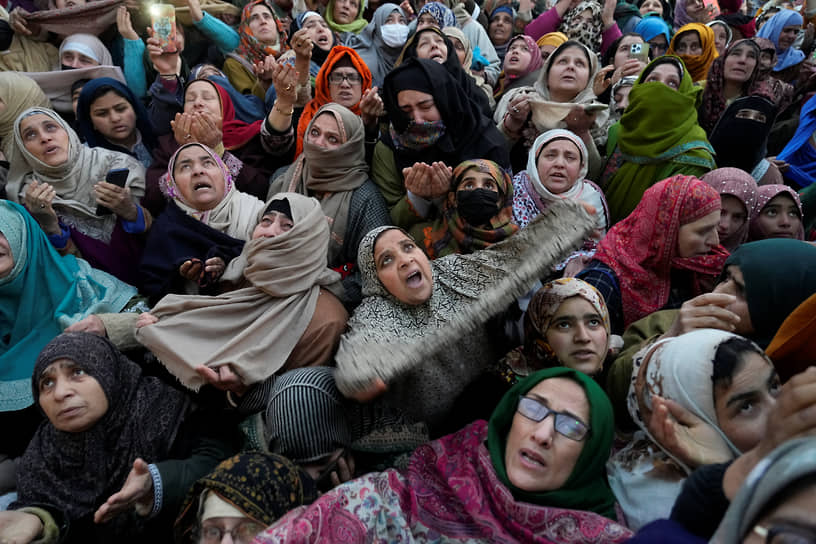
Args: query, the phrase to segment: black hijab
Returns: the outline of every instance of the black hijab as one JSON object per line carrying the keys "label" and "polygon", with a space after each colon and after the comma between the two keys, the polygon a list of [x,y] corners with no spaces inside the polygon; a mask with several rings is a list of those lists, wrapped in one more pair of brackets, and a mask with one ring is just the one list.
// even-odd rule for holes
{"label": "black hijab", "polygon": [[450,74],[445,67],[431,60],[411,58],[392,70],[386,77],[383,86],[383,99],[392,127],[399,134],[406,130],[411,120],[407,114],[400,109],[397,98],[399,92],[405,90],[416,90],[432,95],[445,127],[445,133],[434,146],[420,150],[397,150],[389,134],[385,132],[382,137],[384,143],[393,150],[396,164],[400,170],[417,162],[431,163],[439,160],[452,167],[468,159],[485,159],[493,161],[508,170],[510,164],[506,140],[498,130],[490,117],[484,114],[479,106]]}
{"label": "black hijab", "polygon": [[750,173],[766,155],[768,138],[776,116],[777,109],[774,103],[762,96],[755,95],[739,98],[730,104],[723,113],[712,130],[708,140],[716,152],[716,162],[719,167],[735,167]]}

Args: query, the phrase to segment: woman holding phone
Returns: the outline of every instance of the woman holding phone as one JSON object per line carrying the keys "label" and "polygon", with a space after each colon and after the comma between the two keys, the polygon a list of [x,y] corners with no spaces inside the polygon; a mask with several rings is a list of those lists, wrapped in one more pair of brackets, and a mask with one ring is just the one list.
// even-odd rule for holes
{"label": "woman holding phone", "polygon": [[77,135],[61,117],[52,110],[44,108],[29,108],[18,117],[14,127],[7,192],[10,199],[25,205],[47,235],[53,246],[61,252],[80,253],[91,265],[132,284],[136,282],[136,273],[144,245],[144,236],[153,221],[150,213],[139,204],[145,185],[145,169],[139,161],[129,155],[100,147],[89,148],[81,144]]}

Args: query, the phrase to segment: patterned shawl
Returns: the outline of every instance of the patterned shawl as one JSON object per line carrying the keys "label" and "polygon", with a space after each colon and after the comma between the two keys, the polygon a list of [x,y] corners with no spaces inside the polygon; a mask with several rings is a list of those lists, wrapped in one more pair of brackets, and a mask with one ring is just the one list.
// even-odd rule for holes
{"label": "patterned shawl", "polygon": [[6,276],[0,279],[0,399],[0,412],[20,410],[32,404],[31,376],[36,358],[43,346],[68,326],[94,313],[119,312],[136,293],[136,289],[101,271],[91,268],[87,262],[72,255],[60,256],[53,247],[42,230],[30,214],[20,205],[2,199],[0,203],[0,231],[8,241],[15,266]]}
{"label": "patterned shawl", "polygon": [[[370,474],[346,483],[323,495],[313,505],[292,511],[255,539],[261,544],[297,542],[411,542],[419,543],[526,542],[545,544],[610,543],[623,542],[632,535],[628,529],[598,514],[552,503],[537,505],[523,499],[516,499],[500,478],[485,443],[489,435],[486,421],[477,421],[456,433],[420,446],[412,455],[407,469],[403,474],[394,470]],[[595,463],[602,471],[605,458],[597,454]]]}
{"label": "patterned shawl", "polygon": [[742,85],[741,96],[761,95],[773,100],[772,93],[767,87],[762,80],[757,80],[760,67],[760,48],[754,40],[744,39],[732,43],[727,49],[724,55],[716,58],[711,64],[708,74],[700,108],[699,124],[709,135],[727,107],[727,101],[725,95],[725,83],[724,65],[726,60],[738,46],[748,46],[755,51],[756,64],[747,81]]}
{"label": "patterned shawl", "polygon": [[[602,8],[601,4],[593,0],[584,0],[575,7],[567,12],[557,30],[567,35],[570,40],[576,40],[586,46],[595,54],[599,54],[601,48],[603,31]],[[586,9],[592,11],[592,19],[588,22],[581,22],[579,25],[576,21]]]}
{"label": "patterned shawl", "polygon": [[[715,46],[715,38],[713,30],[707,25],[700,23],[689,23],[679,29],[672,39],[666,55],[675,55],[681,58],[689,73],[695,83],[706,79],[710,67],[713,61],[719,56]],[[697,32],[702,48],[702,53],[698,55],[680,55],[674,51],[680,37],[689,32]]]}
{"label": "patterned shawl", "polygon": [[751,219],[749,231],[749,237],[751,241],[762,240],[768,238],[768,233],[764,231],[759,221],[759,217],[764,208],[772,199],[781,194],[786,194],[792,198],[798,210],[800,219],[800,226],[796,236],[796,240],[804,240],[803,209],[799,195],[795,190],[786,185],[776,184],[764,185],[758,187],[756,201],[751,214]]}
{"label": "patterned shawl", "polygon": [[[269,0],[253,0],[244,6],[238,31],[240,38],[239,46],[229,55],[236,57],[243,64],[249,63],[254,64],[263,61],[266,56],[271,55],[276,58],[289,48],[286,29],[276,14]],[[250,13],[256,5],[265,5],[273,17],[278,33],[278,43],[270,45],[264,44],[257,39],[250,28]]]}
{"label": "patterned shawl", "polygon": [[[494,162],[481,159],[463,161],[454,170],[450,190],[443,206],[442,217],[430,225],[423,226],[420,236],[414,236],[417,240],[422,242],[423,248],[431,259],[455,253],[468,253],[485,248],[514,234],[519,228],[513,221],[512,207],[513,197],[513,185],[509,175]],[[483,228],[469,224],[459,213],[457,207],[457,187],[465,174],[474,169],[479,172],[489,174],[497,184],[499,196],[499,210],[489,221],[489,228]]]}
{"label": "patterned shawl", "polygon": [[198,480],[189,491],[174,526],[175,542],[192,542],[192,533],[199,521],[201,505],[208,494],[213,493],[245,514],[250,519],[264,526],[269,526],[293,508],[313,502],[317,497],[317,491],[310,476],[291,461],[280,455],[249,451],[238,454],[222,462],[209,474]]}
{"label": "patterned shawl", "polygon": [[748,236],[749,226],[753,217],[758,191],[756,181],[745,171],[735,168],[726,167],[714,170],[704,175],[701,180],[711,185],[721,196],[728,195],[737,198],[743,205],[745,209],[745,221],[739,229],[729,236],[720,238],[720,244],[731,253],[747,240]]}
{"label": "patterned shawl", "polygon": [[[59,359],[70,359],[99,383],[108,401],[108,410],[96,424],[86,431],[76,433],[59,431],[48,420],[41,424],[21,460],[17,475],[18,506],[48,504],[67,514],[68,520],[75,520],[92,514],[110,496],[122,487],[136,458],[143,458],[148,464],[164,460],[171,448],[189,402],[185,394],[155,378],[143,375],[141,367],[124,356],[106,339],[92,333],[65,333],[52,340],[39,355],[30,381],[35,402],[39,400],[39,381],[44,368]],[[120,516],[107,525],[113,530],[124,531],[132,526],[134,517]]]}
{"label": "patterned shawl", "polygon": [[[326,253],[328,245],[328,227],[319,204],[315,199],[292,193],[280,193],[273,199],[287,198],[292,212],[293,229],[274,237],[254,239],[245,244],[242,254],[231,265],[243,270],[243,275],[251,285],[219,296],[167,295],[150,311],[160,320],[156,323],[136,330],[136,339],[155,354],[178,380],[187,387],[196,390],[205,383],[194,369],[202,364],[215,369],[229,363],[245,384],[262,382],[282,367],[313,317],[321,286],[327,286],[339,280],[339,275],[326,267]],[[256,223],[261,212],[253,216]]]}
{"label": "patterned shawl", "polygon": [[361,118],[350,110],[336,103],[328,103],[317,110],[304,132],[306,134],[316,118],[323,113],[333,116],[339,127],[341,135],[344,139],[343,144],[334,149],[323,148],[307,140],[303,143],[304,151],[282,176],[272,182],[269,195],[279,192],[294,192],[304,195],[314,195],[319,201],[331,229],[328,257],[328,262],[335,263],[341,254],[347,229],[349,210],[354,190],[360,187],[369,177],[364,145],[365,131]]}
{"label": "patterned shawl", "polygon": [[[90,237],[108,243],[118,220],[115,214],[103,216],[96,215],[97,204],[93,189],[94,184],[104,180],[107,173],[114,169],[124,168],[129,170],[126,186],[130,189],[132,199],[137,203],[145,191],[145,168],[137,159],[126,154],[101,148],[89,148],[81,143],[75,131],[53,110],[42,108],[29,108],[18,117],[14,125],[14,142],[10,159],[11,167],[6,188],[9,199],[19,202],[23,200],[27,185],[34,179],[52,185],[57,193],[53,203],[55,211],[63,223]],[[20,133],[20,126],[23,119],[31,114],[43,114],[50,117],[68,133],[68,159],[60,165],[50,166],[36,157],[26,149]]]}
{"label": "patterned shawl", "polygon": [[[264,207],[263,202],[252,196],[239,191],[234,187],[234,183],[231,173],[217,153],[202,144],[191,143],[179,147],[170,159],[167,172],[160,180],[161,189],[164,195],[174,200],[176,205],[189,216],[214,229],[240,240],[248,240],[257,222],[258,214]],[[223,174],[225,190],[224,195],[220,203],[210,210],[201,211],[193,207],[185,201],[175,181],[174,173],[175,163],[180,152],[190,146],[198,146],[213,158]]]}
{"label": "patterned shawl", "polygon": [[423,14],[428,13],[433,16],[440,30],[446,27],[452,26],[456,26],[456,18],[453,12],[445,4],[438,2],[427,2],[420,10],[417,15],[417,19],[421,17]]}
{"label": "patterned shawl", "polygon": [[[324,106],[333,102],[328,78],[335,66],[342,60],[348,60],[362,78],[361,92],[364,93],[372,87],[372,74],[365,62],[355,50],[341,45],[334,45],[323,64],[315,79],[314,98],[309,101],[304,108],[299,119],[297,127],[296,149],[295,158],[303,152],[305,136],[309,125],[319,110]],[[361,112],[359,102],[349,108],[355,115],[360,116]]]}
{"label": "patterned shawl", "polygon": [[678,175],[657,183],[647,190],[635,210],[625,219],[614,225],[600,243],[595,257],[609,266],[617,275],[620,288],[626,326],[663,307],[668,300],[671,287],[671,269],[681,269],[693,272],[695,294],[703,293],[700,281],[705,276],[717,277],[729,253],[721,245],[705,255],[684,258],[677,255],[677,240],[680,227],[721,209],[720,196],[711,186],[691,176]]}
{"label": "patterned shawl", "polygon": [[[509,74],[503,69],[496,84],[494,94],[494,98],[499,98],[506,92],[512,88],[533,84],[536,78],[537,80],[538,72],[544,64],[539,46],[530,36],[524,35],[512,37],[508,43],[508,49],[513,42],[517,40],[523,40],[531,54],[530,62],[520,73],[514,74]],[[506,55],[504,62],[506,65],[507,59]],[[469,69],[469,64],[465,66]]]}
{"label": "patterned shawl", "polygon": [[[365,298],[349,321],[349,332],[343,337],[336,357],[338,387],[345,395],[363,389],[375,378],[396,382],[398,377],[404,382],[406,375],[414,375],[416,382],[410,391],[415,405],[420,405],[418,399],[428,397],[428,404],[451,404],[450,388],[464,385],[463,373],[473,378],[480,373],[479,364],[485,364],[492,354],[482,353],[484,325],[496,311],[528,290],[543,273],[570,253],[590,233],[595,221],[577,202],[563,201],[553,205],[526,228],[487,249],[466,255],[455,254],[431,261],[433,292],[425,303],[415,306],[406,305],[387,292],[377,275],[373,251],[378,235],[389,227],[382,227],[369,232],[359,245],[358,258]],[[452,373],[443,383],[433,382],[446,368]]]}

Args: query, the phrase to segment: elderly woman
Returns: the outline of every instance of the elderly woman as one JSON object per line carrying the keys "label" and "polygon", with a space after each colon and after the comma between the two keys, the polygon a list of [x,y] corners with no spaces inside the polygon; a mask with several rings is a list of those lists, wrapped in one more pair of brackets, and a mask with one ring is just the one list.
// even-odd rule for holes
{"label": "elderly woman", "polygon": [[223,69],[233,86],[243,94],[253,94],[263,99],[265,95],[265,90],[260,83],[255,73],[255,65],[263,62],[267,56],[279,57],[288,47],[286,30],[276,14],[269,0],[253,0],[244,6],[238,31],[240,38],[240,44],[233,52],[228,54],[224,62]]}
{"label": "elderly woman", "polygon": [[256,452],[245,452],[221,462],[213,471],[197,481],[190,489],[174,527],[175,541],[180,544],[196,544],[221,541],[229,533],[233,541],[240,544],[251,542],[255,536],[293,508],[313,502],[318,494],[311,477],[291,461],[279,455]]}
{"label": "elderly woman", "polygon": [[[607,518],[614,515],[614,498],[605,482],[604,465],[614,435],[608,400],[599,386],[582,373],[563,368],[543,370],[520,382],[505,395],[489,422],[479,420],[456,433],[420,447],[413,455],[407,470],[373,473],[345,484],[324,495],[311,506],[296,509],[258,537],[258,542],[287,542],[305,538],[329,540],[340,522],[345,535],[358,539],[406,540],[444,539],[449,542],[481,541],[582,542],[622,542],[631,532]],[[570,526],[569,536],[564,535],[564,523]],[[384,525],[380,519],[396,520]]]}
{"label": "elderly woman", "polygon": [[[108,272],[129,283],[136,284],[136,270],[144,245],[144,233],[148,231],[152,222],[151,214],[138,203],[144,192],[144,168],[135,158],[120,152],[83,146],[74,130],[53,110],[41,108],[29,108],[16,119],[7,194],[9,198],[26,206],[49,237],[55,248],[68,251],[75,247],[92,266]],[[106,181],[106,176],[118,170],[124,180],[122,186]]]}
{"label": "elderly woman", "polygon": [[454,169],[451,180],[451,187],[445,198],[437,219],[416,217],[419,223],[410,228],[410,235],[420,243],[430,259],[456,253],[468,253],[485,248],[514,234],[518,229],[512,215],[513,185],[509,175],[494,162],[485,160],[469,160],[461,163]]}
{"label": "elderly woman", "polygon": [[[538,135],[553,128],[565,128],[580,136],[588,150],[589,177],[593,179],[602,166],[601,159],[591,134],[591,128],[602,126],[605,120],[605,106],[597,102],[592,83],[598,71],[598,61],[596,55],[588,48],[579,42],[570,40],[561,45],[550,55],[535,84],[531,87],[520,87],[507,92],[498,103],[494,116],[497,126],[512,145],[511,157],[515,170],[521,170],[526,163],[529,148]],[[596,115],[599,110],[604,115]]]}
{"label": "elderly woman", "polygon": [[712,62],[708,74],[705,89],[702,96],[702,102],[698,110],[699,125],[710,134],[727,106],[738,98],[751,95],[763,95],[771,99],[771,93],[763,82],[756,78],[759,72],[760,54],[759,46],[753,40],[741,40],[734,43],[719,57]]}
{"label": "elderly woman", "polygon": [[721,211],[720,222],[717,229],[721,245],[729,252],[733,252],[748,239],[749,226],[752,220],[758,194],[758,186],[752,177],[744,171],[736,168],[719,168],[704,175],[701,180],[709,184],[721,194]]}
{"label": "elderly woman", "polygon": [[[238,189],[264,200],[267,194],[269,177],[277,168],[286,164],[291,160],[290,146],[280,150],[282,138],[268,130],[262,119],[247,123],[237,118],[235,107],[227,91],[219,85],[207,79],[191,80],[184,88],[179,87],[177,94],[159,100],[154,96],[151,112],[154,127],[169,126],[173,131],[160,137],[153,154],[153,162],[147,172],[147,188],[143,202],[145,206],[157,215],[163,210],[167,202],[160,187],[165,184],[169,160],[181,146],[197,142],[218,152],[219,157],[228,167]],[[278,107],[269,112],[269,119],[278,112]]]}
{"label": "elderly woman", "polygon": [[608,161],[602,183],[609,206],[612,223],[618,222],[628,216],[636,207],[647,189],[655,183],[678,174],[699,176],[716,167],[711,146],[706,139],[705,131],[697,123],[697,96],[702,90],[694,85],[682,62],[678,57],[664,56],[652,61],[640,75],[629,95],[629,105],[621,118],[617,141],[611,141],[606,145],[614,151]]}
{"label": "elderly woman", "polygon": [[166,296],[148,313],[139,317],[136,339],[153,352],[182,384],[195,390],[207,381],[207,368],[222,376],[229,372],[238,377],[245,388],[292,368],[330,363],[348,318],[340,302],[327,289],[339,280],[339,275],[326,267],[326,253],[329,242],[329,228],[317,201],[297,194],[283,193],[274,196],[266,209],[257,214],[258,220],[250,240],[224,276],[223,281],[235,284],[237,289],[215,297],[175,295]]}
{"label": "elderly woman", "polygon": [[328,254],[328,266],[340,272],[343,277],[343,300],[352,308],[362,300],[357,254],[361,239],[372,229],[390,223],[387,206],[369,175],[365,157],[363,120],[349,109],[339,104],[329,103],[318,109],[305,130],[304,151],[293,164],[270,185],[270,195],[280,192],[293,192],[318,198],[331,230]]}
{"label": "elderly woman", "polygon": [[685,301],[710,289],[729,253],[720,245],[717,231],[721,214],[720,196],[711,186],[691,176],[676,176],[660,182],[648,189],[632,214],[612,227],[600,244],[594,258],[578,276],[596,287],[604,296],[610,311],[613,332],[619,334],[633,322],[664,307],[677,307]]}
{"label": "elderly woman", "polygon": [[763,185],[758,188],[756,201],[752,214],[749,231],[749,237],[751,241],[761,240],[769,238],[790,238],[804,241],[803,214],[802,204],[796,191],[785,185]]}
{"label": "elderly woman", "polygon": [[[136,294],[136,289],[101,271],[91,268],[87,262],[72,255],[60,256],[51,245],[33,217],[20,205],[2,199],[0,206],[0,286],[3,319],[0,334],[5,340],[0,351],[0,424],[16,430],[4,439],[0,449],[0,457],[18,458],[22,454],[42,418],[34,406],[30,380],[37,356],[45,344],[65,329],[95,313],[113,313],[122,311]],[[0,490],[14,487],[14,462],[10,467],[0,461]]]}
{"label": "elderly woman", "polygon": [[162,190],[169,200],[166,210],[159,216],[148,239],[139,271],[140,291],[155,300],[168,293],[198,293],[200,288],[206,291],[215,289],[218,279],[231,259],[241,253],[245,241],[249,240],[259,212],[265,207],[262,201],[235,188],[231,174],[216,152],[200,144],[192,143],[183,146],[171,157]]}
{"label": "elderly woman", "polygon": [[385,106],[390,126],[381,133],[380,140],[375,147],[372,162],[372,177],[382,193],[391,211],[392,218],[398,225],[403,214],[413,215],[411,208],[415,201],[427,206],[432,199],[448,194],[451,168],[465,160],[474,159],[492,160],[504,168],[510,167],[505,140],[492,123],[445,67],[431,60],[409,59],[386,76],[383,90]]}
{"label": "elderly woman", "polygon": [[89,147],[100,147],[128,154],[138,159],[146,169],[152,164],[152,150],[158,145],[147,110],[128,87],[111,78],[98,78],[86,83],[83,87],[78,99],[77,108],[78,132]]}
{"label": "elderly woman", "polygon": [[[729,461],[760,443],[769,413],[775,406],[781,383],[772,363],[756,344],[730,332],[702,329],[656,343],[636,356],[628,402],[629,412],[639,428],[632,443],[614,455],[609,466],[610,483],[623,509],[629,527],[636,529],[656,519],[668,517],[685,479],[697,466]],[[698,421],[700,427],[689,433],[698,441],[682,431],[689,421]]]}
{"label": "elderly woman", "polygon": [[204,414],[185,394],[153,377],[145,376],[139,366],[119,353],[109,341],[97,335],[85,333],[65,333],[52,340],[39,355],[31,377],[31,387],[35,401],[47,418],[37,431],[20,462],[18,470],[18,497],[0,530],[0,537],[27,543],[42,540],[53,542],[67,538],[82,542],[160,540],[166,534],[188,487],[234,451],[235,437],[217,414]]}
{"label": "elderly woman", "polygon": [[783,9],[771,17],[757,32],[757,37],[768,39],[774,44],[777,55],[777,61],[772,70],[775,77],[787,82],[793,81],[799,75],[799,66],[805,59],[805,54],[794,46],[794,42],[803,23],[803,17],[797,11]]}
{"label": "elderly woman", "polygon": [[[578,203],[563,202],[553,206],[526,228],[485,250],[465,255],[456,254],[430,261],[409,234],[395,227],[383,227],[370,232],[360,245],[358,261],[363,277],[363,292],[366,297],[349,322],[349,332],[343,337],[337,356],[339,388],[345,395],[367,400],[387,390],[382,400],[415,421],[427,422],[433,432],[438,432],[457,395],[498,356],[488,338],[487,322],[520,294],[526,292],[541,275],[585,236],[595,222]],[[557,244],[541,240],[560,240]]]}

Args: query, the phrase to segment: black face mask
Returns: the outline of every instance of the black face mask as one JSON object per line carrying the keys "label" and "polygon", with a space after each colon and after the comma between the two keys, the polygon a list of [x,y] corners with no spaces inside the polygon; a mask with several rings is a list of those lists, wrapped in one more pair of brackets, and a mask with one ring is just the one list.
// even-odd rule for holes
{"label": "black face mask", "polygon": [[484,189],[457,191],[457,208],[460,215],[472,226],[480,226],[485,224],[498,213],[498,204],[499,196],[497,192]]}

